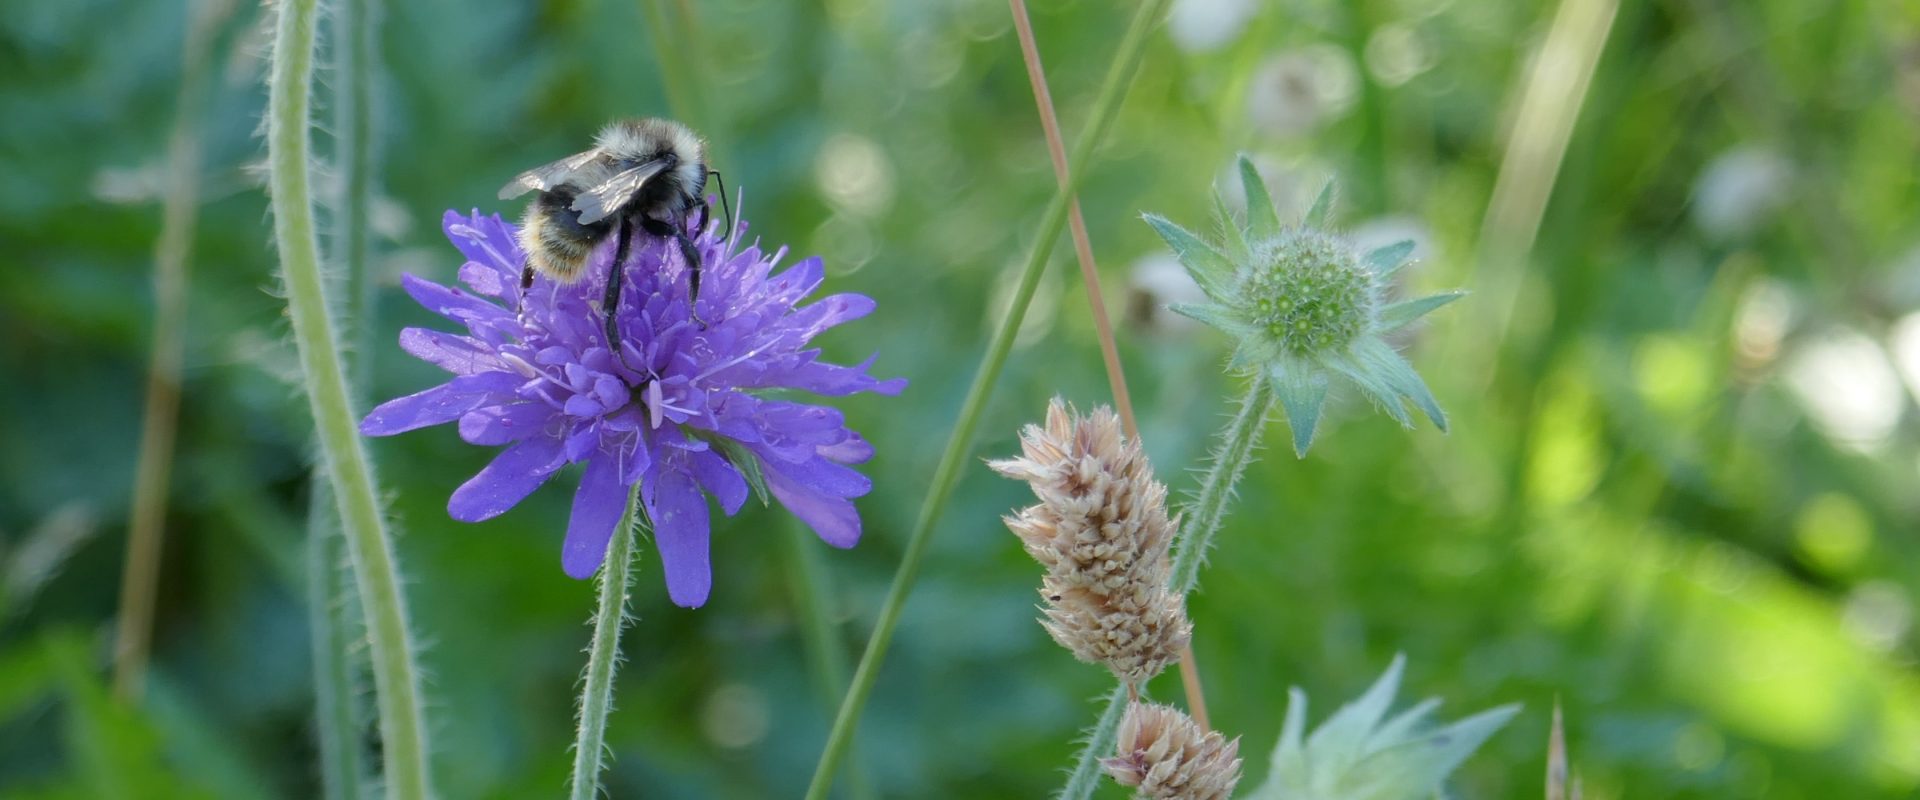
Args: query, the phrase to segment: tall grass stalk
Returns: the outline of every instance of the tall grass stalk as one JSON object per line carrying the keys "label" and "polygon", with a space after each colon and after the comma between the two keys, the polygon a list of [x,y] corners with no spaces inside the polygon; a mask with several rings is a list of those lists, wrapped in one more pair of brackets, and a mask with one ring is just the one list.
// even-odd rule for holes
{"label": "tall grass stalk", "polygon": [[199,176],[202,166],[200,123],[208,102],[209,85],[207,65],[215,33],[236,7],[232,0],[195,0],[191,5],[182,47],[180,80],[176,90],[174,121],[169,135],[166,188],[162,201],[162,223],[155,247],[153,280],[155,311],[144,406],[118,612],[114,657],[114,693],[121,701],[136,702],[142,695],[148,661],[180,402],[190,264],[199,203]]}
{"label": "tall grass stalk", "polygon": [[[1104,368],[1118,415],[1128,436],[1138,442],[1140,435],[1115,337],[1101,287],[1098,270],[1077,196],[1073,194],[1070,198],[1069,226],[1079,266],[1102,354]],[[1038,48],[1024,0],[1009,0],[1010,9],[1057,181],[1064,190],[1070,174],[1060,127]],[[1205,700],[1191,643],[1182,646],[1179,668],[1190,714],[1203,730],[1209,729]]]}
{"label": "tall grass stalk", "polygon": [[269,88],[267,129],[270,191],[277,248],[292,327],[323,464],[333,488],[366,619],[384,754],[383,771],[388,797],[411,800],[431,797],[427,739],[405,606],[389,534],[378,500],[371,464],[359,435],[320,262],[311,181],[310,111],[318,0],[283,0],[278,5]]}
{"label": "tall grass stalk", "polygon": [[809,800],[824,799],[837,768],[848,747],[926,553],[931,533],[958,479],[986,403],[999,377],[1051,251],[1066,221],[1070,198],[1115,116],[1144,55],[1148,35],[1161,18],[1171,0],[1146,0],[1139,8],[1124,35],[1094,105],[1088,124],[1075,146],[1070,163],[1080,165],[1054,195],[1041,219],[1034,246],[1022,271],[1015,295],[995,334],[968,391],[911,532],[906,549],[850,687],[839,710],[806,795]]}
{"label": "tall grass stalk", "polygon": [[604,767],[606,719],[611,710],[614,679],[620,659],[619,638],[628,618],[626,604],[632,578],[640,486],[636,483],[629,493],[627,505],[600,571],[597,604],[587,666],[584,673],[569,798],[573,800],[595,800],[599,795],[599,775]]}
{"label": "tall grass stalk", "polygon": [[[848,666],[838,629],[829,610],[829,595],[824,567],[820,562],[817,537],[798,519],[790,519],[784,524],[789,551],[787,560],[807,656],[824,703],[834,704],[847,680]],[[877,796],[869,778],[860,763],[857,748],[851,748],[848,757],[850,762],[844,784],[847,796],[856,800],[871,800]]]}

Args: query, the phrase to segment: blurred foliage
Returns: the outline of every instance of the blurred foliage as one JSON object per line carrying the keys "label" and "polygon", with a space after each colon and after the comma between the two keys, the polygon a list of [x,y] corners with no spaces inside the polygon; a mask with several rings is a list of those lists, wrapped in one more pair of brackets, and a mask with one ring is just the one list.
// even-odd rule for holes
{"label": "blurred foliage", "polygon": [[[1920,788],[1920,696],[1912,601],[1920,586],[1920,117],[1920,11],[1905,3],[1654,0],[1619,7],[1519,284],[1512,322],[1493,340],[1491,294],[1469,297],[1401,343],[1454,418],[1450,436],[1337,409],[1310,459],[1288,458],[1276,421],[1191,607],[1214,723],[1256,754],[1273,748],[1291,684],[1325,698],[1356,696],[1398,651],[1409,654],[1408,693],[1448,698],[1447,715],[1519,701],[1526,709],[1454,775],[1457,797],[1528,797],[1539,791],[1554,697],[1567,707],[1569,751],[1591,797],[1897,797]],[[177,2],[11,3],[0,32],[0,375],[0,575],[0,795],[27,797],[310,797],[316,790],[301,566],[311,429],[292,374],[257,180],[261,12],[245,7],[216,40],[182,412],[150,691],[138,710],[114,705],[103,689],[152,313],[148,273],[185,9]],[[880,351],[877,373],[911,378],[906,395],[843,404],[878,449],[861,546],[821,553],[848,653],[864,639],[992,315],[1053,183],[1005,5],[991,1],[774,3],[668,3],[698,12],[694,41],[675,42],[699,88],[685,115],[707,132],[756,236],[826,256],[832,287],[875,295],[880,311],[825,343],[840,361]],[[1482,224],[1521,93],[1555,4],[1442,0],[1181,0],[1087,180],[1082,200],[1112,306],[1132,309],[1120,342],[1150,452],[1178,490],[1226,408],[1222,337],[1169,323],[1127,285],[1164,256],[1141,211],[1204,228],[1211,189],[1237,151],[1253,153],[1292,204],[1340,176],[1338,219],[1358,236],[1412,235],[1421,244],[1403,292],[1484,288]],[[429,0],[390,4],[383,34],[377,398],[424,389],[435,372],[389,346],[400,326],[433,323],[393,288],[402,270],[449,278],[459,263],[435,226],[443,208],[488,208],[506,175],[577,148],[609,116],[671,112],[639,4],[564,0],[490,7]],[[501,519],[473,526],[447,520],[445,498],[489,456],[439,429],[375,443],[427,666],[438,778],[447,798],[552,796],[563,784],[592,586],[565,578],[557,563],[569,492],[552,486]],[[1110,679],[1052,646],[1032,618],[1037,571],[997,521],[1022,491],[975,469],[960,485],[861,728],[858,762],[887,797],[1034,797],[1051,790]],[[783,518],[757,507],[715,529],[715,599],[698,612],[674,608],[644,558],[609,739],[613,797],[798,796],[832,717],[804,652]],[[1082,289],[1060,247],[976,451],[1001,455],[1053,393],[1090,405],[1106,394]],[[1070,139],[1125,19],[1101,2],[1034,0],[1034,23]]]}

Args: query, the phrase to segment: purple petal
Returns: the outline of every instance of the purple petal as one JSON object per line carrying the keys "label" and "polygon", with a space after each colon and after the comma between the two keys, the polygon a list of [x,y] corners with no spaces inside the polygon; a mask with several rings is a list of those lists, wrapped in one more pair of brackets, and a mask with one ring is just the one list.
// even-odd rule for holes
{"label": "purple petal", "polygon": [[763,472],[771,492],[779,502],[807,524],[819,537],[830,545],[844,549],[854,546],[861,536],[861,520],[852,502],[816,491],[787,476],[782,470],[792,466],[763,460]]}
{"label": "purple petal", "polygon": [[471,479],[455,490],[449,500],[448,511],[454,519],[467,522],[479,522],[499,515],[518,503],[547,480],[564,462],[558,437],[539,436],[524,439],[510,446]]}
{"label": "purple petal", "polygon": [[542,431],[554,415],[551,408],[543,403],[521,402],[477,409],[462,416],[459,421],[459,432],[462,440],[472,444],[489,446],[502,445]]}
{"label": "purple petal", "polygon": [[670,597],[675,604],[687,608],[698,608],[708,600],[712,581],[709,550],[709,515],[703,495],[685,473],[671,469],[660,469],[652,473],[652,482],[643,484],[647,510],[654,527],[657,548],[661,557]]}
{"label": "purple petal", "polygon": [[488,371],[505,371],[507,367],[487,344],[467,336],[423,328],[409,327],[400,333],[399,343],[403,350],[412,355],[456,375],[465,375]]}
{"label": "purple petal", "polygon": [[475,292],[488,297],[504,297],[506,293],[506,282],[496,267],[470,260],[460,268],[458,274],[459,279]]}
{"label": "purple petal", "polygon": [[782,321],[804,338],[809,339],[834,326],[866,316],[874,310],[876,303],[871,297],[855,293],[843,293],[829,296],[806,306],[798,308]]}
{"label": "purple petal", "polygon": [[480,216],[477,212],[470,217],[449,210],[443,217],[443,231],[451,243],[471,261],[493,268],[504,278],[516,278],[524,263],[524,254],[520,249],[513,227],[508,225],[497,215]]}
{"label": "purple petal", "polygon": [[413,299],[426,309],[449,319],[469,324],[510,322],[513,318],[512,312],[492,302],[459,289],[445,286],[408,274],[402,274],[402,286]]}
{"label": "purple petal", "polygon": [[519,376],[502,372],[488,372],[475,375],[457,377],[445,383],[415,394],[388,401],[373,409],[361,422],[360,431],[366,436],[386,436],[453,421],[470,411],[498,398],[503,393],[510,394],[520,381]]}
{"label": "purple petal", "polygon": [[718,501],[726,515],[731,516],[738,512],[747,499],[750,489],[744,477],[734,465],[715,451],[709,450],[692,453],[690,459],[690,470],[701,487]]}
{"label": "purple petal", "polygon": [[605,560],[609,542],[623,515],[628,492],[627,485],[620,480],[618,465],[611,458],[596,458],[588,462],[575,495],[562,556],[563,569],[571,578],[584,579],[591,577]]}
{"label": "purple petal", "polygon": [[820,456],[842,464],[857,464],[864,463],[872,457],[874,449],[860,434],[850,431],[847,439],[834,445],[822,446],[817,451]]}

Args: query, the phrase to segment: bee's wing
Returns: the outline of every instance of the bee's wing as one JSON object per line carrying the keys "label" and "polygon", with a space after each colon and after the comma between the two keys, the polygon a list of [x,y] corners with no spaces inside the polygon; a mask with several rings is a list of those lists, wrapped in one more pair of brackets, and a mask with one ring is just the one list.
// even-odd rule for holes
{"label": "bee's wing", "polygon": [[655,159],[638,165],[616,174],[602,183],[579,193],[570,207],[579,214],[579,223],[591,224],[599,221],[618,211],[628,203],[648,180],[666,170],[671,163],[666,159]]}
{"label": "bee's wing", "polygon": [[595,148],[521,173],[500,190],[498,197],[503,200],[511,199],[530,191],[547,191],[565,181],[568,176],[601,155],[601,149]]}

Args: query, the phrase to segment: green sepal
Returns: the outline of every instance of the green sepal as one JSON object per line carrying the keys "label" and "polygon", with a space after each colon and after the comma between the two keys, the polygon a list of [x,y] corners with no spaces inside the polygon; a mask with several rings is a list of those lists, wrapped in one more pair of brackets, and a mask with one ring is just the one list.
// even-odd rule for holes
{"label": "green sepal", "polygon": [[1372,250],[1364,256],[1364,263],[1374,274],[1383,280],[1390,277],[1406,264],[1415,247],[1413,240],[1404,240]]}
{"label": "green sepal", "polygon": [[1276,366],[1270,373],[1270,379],[1287,417],[1292,436],[1294,450],[1298,458],[1304,458],[1315,436],[1329,387],[1327,377],[1316,370],[1289,369],[1285,366]]}
{"label": "green sepal", "polygon": [[[1356,353],[1365,363],[1365,368],[1379,379],[1396,394],[1407,397],[1444,433],[1448,428],[1446,417],[1437,400],[1412,365],[1385,343],[1377,339],[1369,339],[1356,346]],[[1397,398],[1390,398],[1393,408],[1399,405]]]}
{"label": "green sepal", "polygon": [[1380,332],[1386,332],[1396,330],[1445,305],[1467,295],[1463,290],[1437,294],[1390,304],[1381,310],[1379,320]]}
{"label": "green sepal", "polygon": [[720,449],[723,456],[743,474],[754,494],[764,507],[770,505],[770,494],[758,457],[739,442],[723,436],[701,436],[703,440]]}
{"label": "green sepal", "polygon": [[1225,198],[1219,193],[1215,191],[1213,198],[1216,222],[1222,233],[1222,240],[1229,257],[1234,263],[1247,263],[1251,258],[1251,251],[1244,232],[1240,224],[1227,206]]}
{"label": "green sepal", "polygon": [[1268,189],[1251,160],[1245,156],[1238,158],[1238,167],[1246,198],[1248,228],[1256,239],[1267,240],[1279,234],[1280,226],[1276,209]]}
{"label": "green sepal", "polygon": [[1330,212],[1334,190],[1334,185],[1330,180],[1323,188],[1310,208],[1305,218],[1305,223],[1308,227],[1325,229]]}
{"label": "green sepal", "polygon": [[1217,302],[1225,302],[1231,290],[1235,276],[1235,269],[1231,261],[1211,245],[1178,225],[1158,215],[1147,214],[1142,217],[1166,242],[1182,265],[1206,294]]}

